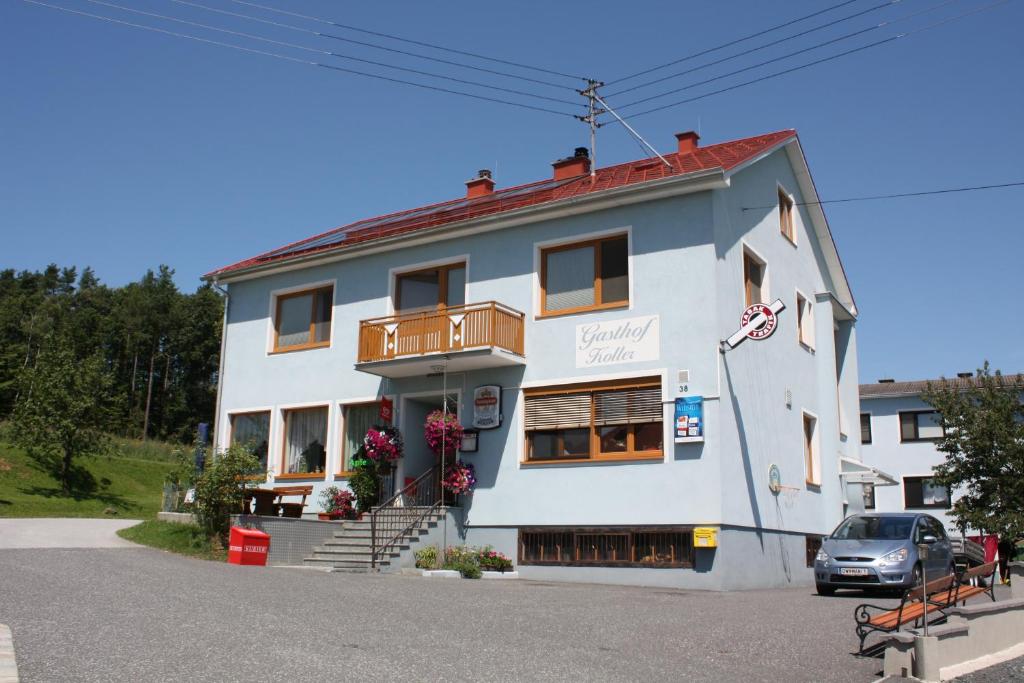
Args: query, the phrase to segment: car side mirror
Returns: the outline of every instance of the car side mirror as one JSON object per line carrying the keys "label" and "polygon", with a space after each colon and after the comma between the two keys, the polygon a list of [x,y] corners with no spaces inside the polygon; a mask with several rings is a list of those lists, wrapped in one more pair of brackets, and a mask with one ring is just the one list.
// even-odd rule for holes
{"label": "car side mirror", "polygon": [[926,534],[921,539],[922,543],[929,544],[934,544],[939,540],[934,535]]}

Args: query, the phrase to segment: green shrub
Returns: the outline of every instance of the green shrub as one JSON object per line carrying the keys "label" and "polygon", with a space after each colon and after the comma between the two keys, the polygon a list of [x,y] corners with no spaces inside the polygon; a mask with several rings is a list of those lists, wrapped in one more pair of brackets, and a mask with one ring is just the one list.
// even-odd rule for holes
{"label": "green shrub", "polygon": [[373,506],[377,504],[380,484],[380,478],[376,463],[364,457],[365,451],[361,446],[353,459],[354,474],[350,477],[348,483],[349,487],[356,496],[358,513],[364,513],[369,512]]}
{"label": "green shrub", "polygon": [[218,538],[226,545],[230,522],[230,515],[241,512],[246,489],[258,484],[246,475],[259,465],[258,461],[245,446],[235,445],[218,456],[211,457],[207,460],[205,469],[195,482],[195,496],[194,511],[198,524],[210,538]]}
{"label": "green shrub", "polygon": [[437,546],[429,546],[419,549],[414,553],[415,559],[415,567],[422,569],[436,569],[438,562],[438,550]]}
{"label": "green shrub", "polygon": [[442,567],[444,569],[459,571],[463,578],[478,579],[482,577],[479,561],[479,554],[477,550],[469,546],[449,546],[445,552],[445,561]]}

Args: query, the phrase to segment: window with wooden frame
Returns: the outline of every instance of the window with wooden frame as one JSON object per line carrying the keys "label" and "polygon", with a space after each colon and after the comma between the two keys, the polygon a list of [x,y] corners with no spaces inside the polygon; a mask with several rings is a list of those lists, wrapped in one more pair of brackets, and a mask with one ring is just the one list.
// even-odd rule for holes
{"label": "window with wooden frame", "polygon": [[323,477],[326,470],[326,453],[327,431],[329,409],[326,405],[308,408],[283,410],[284,422],[282,468],[278,478]]}
{"label": "window with wooden frame", "polygon": [[624,306],[629,304],[628,239],[625,234],[605,238],[541,249],[541,315],[561,315]]}
{"label": "window with wooden frame", "polygon": [[899,412],[900,438],[901,442],[930,441],[941,439],[944,435],[944,430],[941,423],[941,418],[938,412],[933,410],[925,410],[923,411],[909,411]]}
{"label": "window with wooden frame", "polygon": [[463,261],[399,274],[396,277],[394,296],[395,311],[400,314],[439,310],[449,307],[465,305],[466,265]]}
{"label": "window with wooden frame", "polygon": [[939,484],[931,477],[903,477],[904,505],[906,509],[923,508],[933,508],[948,509],[952,506],[949,488]]}
{"label": "window with wooden frame", "polygon": [[796,293],[796,313],[798,336],[798,342],[808,349],[814,350],[814,331],[813,308],[809,300],[799,292]]}
{"label": "window with wooden frame", "polygon": [[274,325],[274,351],[293,351],[330,346],[333,305],[333,285],[319,288],[278,295],[276,301]]}
{"label": "window with wooden frame", "polygon": [[767,297],[765,278],[766,264],[747,250],[743,250],[743,265],[745,300],[747,308],[755,303],[766,303]]}
{"label": "window with wooden frame", "polygon": [[268,463],[269,438],[271,411],[255,411],[244,413],[230,414],[230,437],[229,441],[232,446],[241,445],[247,448],[260,461],[260,472],[266,472]]}
{"label": "window with wooden frame", "polygon": [[820,458],[817,440],[817,418],[805,412],[802,417],[803,431],[803,444],[806,474],[806,484],[814,486],[820,486],[821,479],[820,466]]}
{"label": "window with wooden frame", "polygon": [[632,459],[662,459],[663,453],[662,405],[660,378],[624,382],[574,386],[558,389],[529,389],[524,396],[526,463],[605,461]]}
{"label": "window with wooden frame", "polygon": [[794,244],[796,244],[796,237],[793,217],[794,209],[794,204],[793,200],[783,188],[779,187],[778,192],[779,213],[780,227],[781,234]]}
{"label": "window with wooden frame", "polygon": [[536,527],[519,529],[519,565],[596,566],[668,567],[693,567],[692,529],[676,527],[643,527],[585,528]]}
{"label": "window with wooden frame", "polygon": [[871,413],[860,413],[861,444],[872,444],[872,436]]}
{"label": "window with wooden frame", "polygon": [[381,422],[379,401],[368,403],[343,405],[342,410],[342,420],[343,426],[341,442],[340,476],[347,476],[353,473],[352,460],[363,444],[365,435],[370,428]]}

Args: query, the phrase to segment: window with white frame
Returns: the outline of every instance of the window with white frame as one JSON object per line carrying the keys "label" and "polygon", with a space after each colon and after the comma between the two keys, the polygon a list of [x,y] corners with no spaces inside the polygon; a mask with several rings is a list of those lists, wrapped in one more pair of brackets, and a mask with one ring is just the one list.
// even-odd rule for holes
{"label": "window with white frame", "polygon": [[284,446],[282,475],[324,474],[326,467],[326,449],[328,416],[329,410],[327,406],[284,410]]}

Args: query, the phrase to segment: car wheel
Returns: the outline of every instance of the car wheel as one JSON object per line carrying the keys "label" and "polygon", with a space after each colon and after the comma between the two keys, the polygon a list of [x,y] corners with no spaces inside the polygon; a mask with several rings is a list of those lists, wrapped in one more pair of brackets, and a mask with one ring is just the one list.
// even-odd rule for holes
{"label": "car wheel", "polygon": [[835,594],[836,590],[834,586],[823,584],[816,584],[816,589],[818,594],[822,596],[831,596]]}
{"label": "car wheel", "polygon": [[912,569],[911,580],[909,586],[910,588],[916,587],[920,585],[922,581],[922,569],[920,564],[916,564]]}

